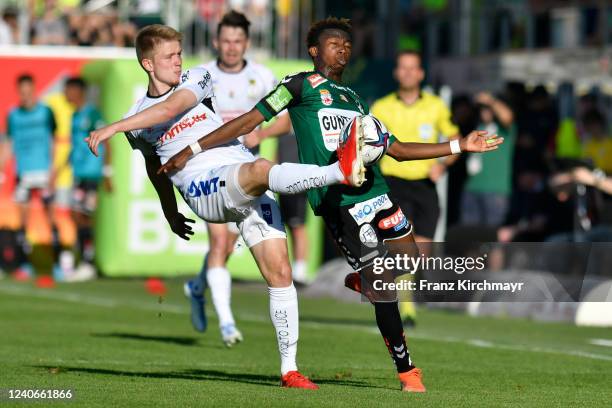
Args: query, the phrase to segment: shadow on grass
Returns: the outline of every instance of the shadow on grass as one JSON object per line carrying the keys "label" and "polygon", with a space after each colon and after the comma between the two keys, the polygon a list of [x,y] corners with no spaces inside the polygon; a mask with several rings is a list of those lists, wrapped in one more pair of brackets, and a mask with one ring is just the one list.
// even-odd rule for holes
{"label": "shadow on grass", "polygon": [[[278,387],[280,379],[278,375],[271,375],[240,373],[233,373],[214,370],[193,369],[180,371],[156,372],[150,372],[130,371],[100,368],[61,366],[36,365],[31,367],[44,369],[56,373],[80,373],[111,376],[126,377],[144,378],[167,379],[209,381],[218,381],[235,382],[258,385]],[[313,378],[316,383],[320,385],[324,384],[340,386],[347,386],[365,388],[386,388],[368,384],[362,381],[358,381],[345,379]]]}
{"label": "shadow on grass", "polygon": [[142,335],[143,334],[129,333],[114,332],[110,333],[93,333],[90,335],[94,337],[107,338],[114,338],[134,340],[159,342],[178,345],[187,346],[194,346],[198,345],[198,339],[194,337],[168,336]]}

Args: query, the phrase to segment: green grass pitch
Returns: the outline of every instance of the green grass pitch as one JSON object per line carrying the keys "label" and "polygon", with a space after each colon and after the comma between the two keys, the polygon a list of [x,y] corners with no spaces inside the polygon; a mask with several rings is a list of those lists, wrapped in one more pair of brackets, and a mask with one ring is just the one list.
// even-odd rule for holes
{"label": "green grass pitch", "polygon": [[[37,406],[70,406],[121,407],[125,406],[218,407],[249,406],[281,407],[300,406],[358,407],[365,406],[413,407],[544,406],[612,406],[612,348],[593,344],[592,339],[612,339],[612,329],[579,328],[566,324],[534,322],[508,319],[474,318],[447,312],[420,310],[417,328],[406,332],[414,361],[423,371],[428,393],[421,395],[401,394],[392,362],[374,324],[372,308],[367,304],[344,303],[331,299],[300,298],[301,327],[298,360],[301,371],[319,384],[321,389],[317,391],[283,389],[279,388],[279,361],[267,307],[267,292],[262,284],[235,285],[233,292],[234,312],[246,341],[229,350],[222,345],[214,316],[209,319],[209,331],[203,335],[192,331],[180,280],[168,281],[168,294],[161,299],[146,293],[141,280],[103,280],[79,284],[64,284],[52,290],[35,289],[31,284],[2,280],[0,284],[0,388],[6,388],[73,389],[74,400],[67,402],[31,402]],[[16,402],[12,406],[27,406],[28,402]],[[0,406],[11,405],[10,401],[2,399]],[[210,317],[213,313],[210,302],[207,306]]]}

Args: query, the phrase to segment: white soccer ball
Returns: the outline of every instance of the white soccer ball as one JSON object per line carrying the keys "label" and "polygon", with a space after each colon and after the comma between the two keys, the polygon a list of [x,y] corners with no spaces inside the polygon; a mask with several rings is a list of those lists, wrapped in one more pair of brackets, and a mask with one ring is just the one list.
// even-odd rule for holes
{"label": "white soccer ball", "polygon": [[389,144],[389,133],[384,125],[372,115],[360,115],[355,117],[346,123],[342,131],[341,140],[347,140],[350,130],[355,129],[363,138],[362,156],[364,165],[369,166],[373,165],[381,159],[387,151]]}

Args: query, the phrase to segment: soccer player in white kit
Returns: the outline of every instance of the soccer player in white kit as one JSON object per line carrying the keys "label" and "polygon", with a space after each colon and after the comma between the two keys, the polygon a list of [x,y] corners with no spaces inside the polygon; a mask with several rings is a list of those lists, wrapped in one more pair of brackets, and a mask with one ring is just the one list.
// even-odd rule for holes
{"label": "soccer player in white kit", "polygon": [[[281,221],[278,207],[270,191],[289,194],[334,184],[360,185],[363,181],[364,168],[356,142],[352,140],[337,149],[340,161],[327,166],[321,166],[287,163],[275,165],[265,159],[256,159],[239,141],[232,141],[215,148],[202,151],[197,140],[223,125],[215,102],[210,72],[201,67],[182,71],[182,35],[170,27],[158,25],[144,27],[137,35],[136,46],[138,61],[149,77],[148,93],[134,105],[124,119],[92,132],[86,140],[95,155],[99,144],[119,132],[125,132],[132,147],[141,151],[145,158],[147,173],[158,194],[164,214],[174,232],[186,240],[193,233],[186,218],[178,212],[172,184],[177,187],[192,210],[205,221],[215,223],[236,222],[243,238],[250,249],[269,288],[270,314],[275,331],[281,362],[281,385],[285,387],[313,389],[319,388],[297,370],[296,359],[299,325],[297,295],[291,276],[285,232]],[[167,176],[159,167],[176,153],[188,146],[194,155],[182,169]]]}
{"label": "soccer player in white kit", "polygon": [[[271,91],[277,82],[273,73],[265,67],[243,57],[249,45],[249,21],[243,14],[232,10],[223,16],[217,28],[217,38],[212,42],[218,53],[218,58],[202,66],[211,73],[213,89],[220,115],[224,123],[229,121],[251,110],[257,102]],[[185,294],[190,298],[191,308],[191,322],[196,331],[205,331],[207,326],[204,304],[204,292],[207,283],[210,288],[213,304],[219,320],[219,326],[223,342],[229,347],[243,340],[242,334],[237,328],[230,305],[231,295],[231,276],[225,265],[233,250],[238,234],[235,223],[219,224],[207,223],[210,246],[199,275],[185,283]],[[276,123],[284,123],[289,129],[289,120]]]}

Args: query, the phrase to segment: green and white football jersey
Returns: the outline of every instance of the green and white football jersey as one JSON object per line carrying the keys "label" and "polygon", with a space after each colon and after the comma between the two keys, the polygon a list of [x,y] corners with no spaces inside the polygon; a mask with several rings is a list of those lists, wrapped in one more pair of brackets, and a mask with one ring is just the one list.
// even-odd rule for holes
{"label": "green and white football jersey", "polygon": [[[334,163],[337,159],[335,151],[338,145],[339,136],[343,125],[356,116],[369,113],[369,107],[353,90],[330,79],[315,71],[307,71],[285,77],[271,92],[255,106],[268,121],[286,108],[288,110],[297,140],[300,163],[326,165]],[[367,167],[366,177],[367,181],[359,188],[343,185],[337,185],[315,189],[308,191],[308,199],[316,215],[320,215],[326,207],[332,208],[361,202],[388,192],[388,188],[378,165]],[[396,139],[391,137],[390,144]]]}

